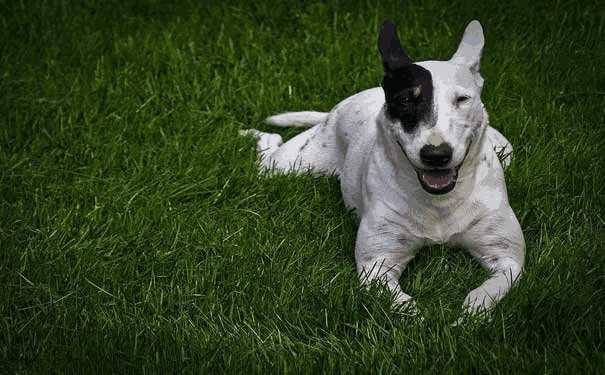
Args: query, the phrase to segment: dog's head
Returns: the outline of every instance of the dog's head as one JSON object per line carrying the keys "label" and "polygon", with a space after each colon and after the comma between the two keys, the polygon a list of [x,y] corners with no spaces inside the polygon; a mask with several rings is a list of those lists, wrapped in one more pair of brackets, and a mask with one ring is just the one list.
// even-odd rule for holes
{"label": "dog's head", "polygon": [[471,145],[480,135],[484,126],[484,108],[480,98],[483,82],[479,69],[484,40],[482,27],[478,21],[472,21],[468,25],[456,52],[449,61],[428,61],[413,63],[402,47],[397,36],[395,24],[387,20],[382,27],[379,38],[379,47],[384,67],[383,87],[386,101],[385,110],[388,130],[416,171],[420,183],[423,189],[432,194],[445,194],[455,187],[459,169],[465,160]]}

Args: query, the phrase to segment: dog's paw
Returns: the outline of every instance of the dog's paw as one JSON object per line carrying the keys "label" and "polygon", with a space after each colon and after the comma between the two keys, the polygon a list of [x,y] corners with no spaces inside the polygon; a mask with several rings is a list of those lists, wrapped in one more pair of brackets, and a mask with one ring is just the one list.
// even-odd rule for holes
{"label": "dog's paw", "polygon": [[413,318],[421,321],[425,321],[421,313],[418,308],[416,301],[408,298],[403,301],[400,301],[396,299],[393,302],[392,308],[394,312],[403,316]]}
{"label": "dog's paw", "polygon": [[484,313],[488,311],[494,304],[496,300],[497,293],[484,288],[480,287],[469,292],[465,299],[463,304],[463,308],[467,314],[472,315],[479,315]]}
{"label": "dog's paw", "polygon": [[483,303],[477,303],[476,304],[477,299],[473,300],[475,303],[469,303],[468,296],[463,306],[463,312],[457,320],[451,324],[452,327],[465,326],[472,324],[474,325],[484,323],[488,323],[492,321],[491,309],[487,308]]}
{"label": "dog's paw", "polygon": [[490,307],[493,305],[493,298],[482,288],[478,288],[471,291],[466,297],[463,304],[463,313],[455,322],[450,325],[453,327],[488,322],[492,320]]}
{"label": "dog's paw", "polygon": [[255,138],[258,138],[263,133],[255,129],[245,129],[243,130],[239,130],[238,134],[241,136],[251,136]]}
{"label": "dog's paw", "polygon": [[453,327],[459,327],[465,325],[468,320],[466,315],[461,315],[463,316],[458,317],[458,319],[452,323],[451,324],[450,326]]}
{"label": "dog's paw", "polygon": [[470,313],[466,312],[461,315],[457,320],[450,325],[452,327],[457,327],[473,325],[488,323],[492,322],[493,318],[489,311],[483,311],[479,313]]}

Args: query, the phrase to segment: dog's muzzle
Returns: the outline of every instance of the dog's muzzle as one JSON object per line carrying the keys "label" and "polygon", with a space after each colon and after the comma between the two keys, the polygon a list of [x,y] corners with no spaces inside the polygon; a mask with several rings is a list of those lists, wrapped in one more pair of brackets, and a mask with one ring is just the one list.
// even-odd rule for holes
{"label": "dog's muzzle", "polygon": [[467,149],[467,151],[461,163],[457,166],[453,168],[443,169],[419,169],[412,163],[400,142],[397,139],[397,143],[410,164],[415,170],[421,186],[427,192],[434,195],[440,195],[445,194],[453,190],[456,185],[459,170],[463,163],[470,148],[470,143]]}

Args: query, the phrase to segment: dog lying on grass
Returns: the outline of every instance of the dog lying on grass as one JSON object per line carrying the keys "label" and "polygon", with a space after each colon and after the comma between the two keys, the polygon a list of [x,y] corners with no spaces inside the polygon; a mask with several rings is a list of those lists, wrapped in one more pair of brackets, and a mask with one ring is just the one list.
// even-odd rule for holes
{"label": "dog lying on grass", "polygon": [[260,163],[263,170],[285,172],[309,171],[338,176],[346,206],[355,209],[360,218],[355,249],[357,269],[363,283],[383,282],[393,295],[395,303],[415,310],[412,298],[401,289],[398,280],[404,269],[420,248],[431,243],[465,247],[492,275],[481,285],[467,294],[463,306],[469,314],[487,311],[506,294],[522,273],[525,247],[523,233],[508,200],[503,171],[511,162],[512,146],[498,131],[489,126],[488,116],[481,99],[483,80],[479,70],[484,41],[483,31],[479,22],[473,21],[468,24],[457,50],[450,60],[413,62],[401,46],[394,23],[386,21],[381,28],[378,44],[384,68],[383,86],[365,90],[342,101],[328,113],[312,112],[284,113],[267,118],[267,123],[279,126],[311,127],[284,144],[280,136],[251,129],[241,132],[256,137]]}

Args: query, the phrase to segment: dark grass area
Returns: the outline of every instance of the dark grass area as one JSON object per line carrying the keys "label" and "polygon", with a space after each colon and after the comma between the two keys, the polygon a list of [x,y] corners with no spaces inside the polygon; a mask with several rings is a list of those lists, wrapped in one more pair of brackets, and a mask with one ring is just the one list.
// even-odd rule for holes
{"label": "dark grass area", "polygon": [[[599,2],[551,1],[535,2],[407,1],[396,4],[361,2],[215,2],[111,1],[78,3],[58,1],[0,1],[0,280],[0,369],[4,372],[126,372],[197,371],[417,373],[599,373],[605,366],[605,263],[604,205],[605,16]],[[527,240],[526,277],[495,310],[493,321],[451,328],[466,292],[482,282],[485,274],[463,251],[438,247],[424,249],[401,279],[404,289],[416,297],[426,319],[422,322],[391,313],[387,296],[359,288],[353,259],[356,217],[345,210],[336,179],[309,176],[258,178],[253,141],[236,136],[239,128],[260,127],[265,116],[284,110],[328,110],[342,98],[380,83],[381,67],[376,46],[377,29],[384,18],[396,20],[404,46],[415,59],[447,59],[453,53],[465,25],[473,18],[481,20],[487,37],[482,69],[486,82],[483,96],[493,124],[516,146],[513,167],[506,172],[510,198]]]}

